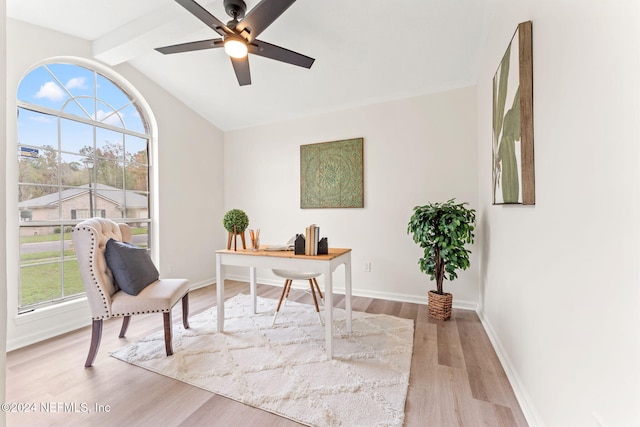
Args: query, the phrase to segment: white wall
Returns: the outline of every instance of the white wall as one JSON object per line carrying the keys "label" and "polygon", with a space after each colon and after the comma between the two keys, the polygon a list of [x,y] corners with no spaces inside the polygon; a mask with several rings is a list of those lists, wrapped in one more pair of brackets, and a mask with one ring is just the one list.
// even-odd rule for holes
{"label": "white wall", "polygon": [[[640,426],[640,303],[638,267],[640,263],[639,222],[639,137],[640,17],[638,0],[594,1],[496,1],[491,13],[490,32],[478,85],[479,192],[483,241],[480,273],[485,321],[533,425],[560,426]],[[519,21],[533,21],[534,103],[536,202],[534,207],[491,206],[491,132],[492,77]]]}
{"label": "white wall", "polygon": [[[153,207],[159,219],[152,224],[153,234],[152,246],[156,248],[153,254],[162,275],[166,277],[187,277],[194,286],[212,283],[215,273],[213,250],[222,246],[225,242],[218,232],[217,218],[223,216],[223,135],[221,131],[193,112],[161,88],[151,82],[130,66],[124,64],[114,71],[132,84],[153,112],[158,138],[153,147],[152,184],[159,191]],[[19,81],[30,68],[51,57],[68,56],[91,59],[91,46],[89,42],[10,19],[7,19],[7,56],[8,60],[7,81],[7,142],[6,146],[7,184],[0,187],[7,188],[6,211],[8,218],[17,218],[17,176],[15,154],[17,136],[15,100]],[[70,330],[91,322],[87,304],[83,300],[49,310],[42,310],[18,316],[16,304],[9,304],[8,323],[8,349],[16,348]],[[18,237],[16,223],[10,220],[7,224],[8,301],[17,301],[18,265]]]}
{"label": "white wall", "polygon": [[[311,117],[279,124],[225,133],[225,209],[239,208],[245,210],[250,219],[250,228],[260,228],[264,245],[284,243],[293,235],[304,231],[305,226],[314,223],[320,226],[321,235],[328,237],[330,247],[352,247],[353,294],[426,303],[427,290],[435,288],[428,277],[421,273],[417,264],[422,252],[405,231],[414,206],[452,198],[470,203],[473,208],[477,208],[476,107],[475,88],[465,88],[445,93],[419,97]],[[345,139],[364,137],[364,169],[365,207],[361,209],[300,209],[300,145]],[[473,248],[472,268],[463,272],[455,282],[445,284],[445,289],[454,294],[454,303],[459,306],[476,307],[478,299],[478,275],[477,248]],[[272,278],[268,271],[258,271],[258,281],[269,282]],[[363,272],[362,263],[371,261],[371,273]],[[336,274],[336,288],[342,288],[341,275]]]}
{"label": "white wall", "polygon": [[[0,401],[5,403],[6,387],[6,350],[7,316],[7,296],[6,247],[0,245],[0,354]],[[6,44],[6,25],[0,29],[0,99],[6,99],[6,74],[7,67]],[[0,220],[0,224],[6,221],[5,207],[6,191],[6,175],[0,174]],[[5,135],[1,140],[7,141],[7,116],[6,103],[0,103],[0,135]],[[5,22],[6,18],[6,0],[0,0],[0,22]],[[6,163],[6,152],[0,149],[0,164]],[[0,227],[0,241],[6,241],[6,233],[4,228]],[[6,417],[3,412],[0,416],[0,427],[6,426]]]}

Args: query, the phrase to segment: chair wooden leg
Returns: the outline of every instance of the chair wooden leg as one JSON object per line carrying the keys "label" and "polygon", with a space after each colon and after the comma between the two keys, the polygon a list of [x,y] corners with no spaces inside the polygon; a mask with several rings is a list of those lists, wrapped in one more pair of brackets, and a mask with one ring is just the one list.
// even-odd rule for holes
{"label": "chair wooden leg", "polygon": [[189,295],[187,292],[182,299],[182,309],[183,321],[183,325],[185,329],[189,329],[188,317],[189,315]]}
{"label": "chair wooden leg", "polygon": [[272,326],[275,324],[277,316],[281,307],[281,305],[285,296],[288,292],[288,285],[289,281],[287,280],[286,280],[279,300],[275,313],[274,312],[274,317],[272,321]]}
{"label": "chair wooden leg", "polygon": [[320,289],[317,281],[316,278],[312,278],[314,284],[321,299],[324,300],[324,298]]}
{"label": "chair wooden leg", "polygon": [[317,299],[316,294],[314,289],[314,285],[312,279],[309,279],[310,287],[312,296],[314,301],[315,307],[317,312],[319,312],[319,308]]}
{"label": "chair wooden leg", "polygon": [[287,293],[287,288],[288,290],[287,283],[288,285],[288,281],[289,280],[285,281],[285,286],[284,284],[283,290],[280,297],[277,307],[276,312],[278,312],[280,308],[284,298]]}
{"label": "chair wooden leg", "polygon": [[93,320],[92,325],[92,334],[90,347],[89,351],[88,356],[85,363],[85,368],[91,367],[96,357],[100,344],[101,339],[102,331],[103,320]]}
{"label": "chair wooden leg", "polygon": [[172,345],[172,326],[171,311],[163,313],[164,321],[164,327],[165,347],[167,356],[171,356],[173,354]]}
{"label": "chair wooden leg", "polygon": [[286,305],[286,300],[288,300],[292,284],[292,279],[287,279],[285,283],[286,292],[285,297],[285,303]]}
{"label": "chair wooden leg", "polygon": [[317,314],[319,319],[320,325],[323,325],[322,316],[321,316],[315,291],[314,286],[313,279],[309,279],[310,286],[311,290],[311,292],[314,302]]}
{"label": "chair wooden leg", "polygon": [[120,332],[119,337],[120,338],[124,338],[125,336],[125,334],[128,328],[131,316],[124,316]]}

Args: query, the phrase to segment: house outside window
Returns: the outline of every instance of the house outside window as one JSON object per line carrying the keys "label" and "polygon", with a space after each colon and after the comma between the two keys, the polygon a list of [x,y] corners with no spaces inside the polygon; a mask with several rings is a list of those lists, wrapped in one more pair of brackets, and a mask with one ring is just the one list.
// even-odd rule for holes
{"label": "house outside window", "polygon": [[149,188],[149,143],[151,139],[148,123],[139,104],[116,83],[96,70],[70,63],[49,63],[34,69],[23,78],[18,89],[18,141],[17,146],[18,178],[18,210],[17,215],[20,239],[19,313],[83,296],[84,291],[70,235],[72,227],[89,217],[102,217],[129,224],[132,228],[134,244],[148,248],[151,199]]}

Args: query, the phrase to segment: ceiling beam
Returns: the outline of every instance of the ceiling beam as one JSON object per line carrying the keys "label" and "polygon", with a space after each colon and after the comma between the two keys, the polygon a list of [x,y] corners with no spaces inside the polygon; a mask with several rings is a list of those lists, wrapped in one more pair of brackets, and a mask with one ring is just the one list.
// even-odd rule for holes
{"label": "ceiling beam", "polygon": [[156,9],[152,12],[133,20],[100,38],[94,40],[92,44],[93,54],[95,58],[111,66],[120,64],[142,55],[152,52],[154,48],[182,41],[187,41],[188,35],[204,28],[188,13],[178,3],[172,2]]}

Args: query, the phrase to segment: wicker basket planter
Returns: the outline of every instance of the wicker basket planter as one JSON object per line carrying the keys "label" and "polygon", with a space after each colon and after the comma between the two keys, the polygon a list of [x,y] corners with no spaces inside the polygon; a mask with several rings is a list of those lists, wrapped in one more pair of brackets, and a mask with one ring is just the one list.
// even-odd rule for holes
{"label": "wicker basket planter", "polygon": [[434,291],[429,291],[428,296],[428,309],[430,317],[440,320],[448,320],[451,318],[452,310],[452,294],[450,293],[439,294]]}

